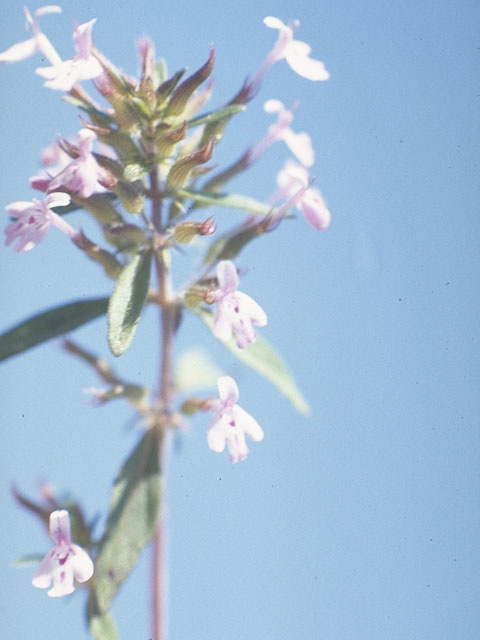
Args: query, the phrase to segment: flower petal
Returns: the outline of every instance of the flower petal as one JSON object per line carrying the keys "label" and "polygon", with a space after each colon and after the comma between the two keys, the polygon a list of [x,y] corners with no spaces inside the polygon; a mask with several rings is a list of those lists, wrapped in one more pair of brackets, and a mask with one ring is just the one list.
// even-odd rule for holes
{"label": "flower petal", "polygon": [[306,167],[311,167],[314,163],[314,152],[310,136],[305,132],[296,133],[288,127],[283,132],[282,136],[284,141],[290,150],[300,162],[302,164]]}
{"label": "flower petal", "polygon": [[233,410],[235,421],[238,427],[242,429],[247,436],[252,440],[257,442],[263,440],[264,436],[264,432],[256,420],[246,411],[240,406],[236,405]]}
{"label": "flower petal", "polygon": [[52,576],[57,566],[55,547],[44,556],[44,557],[34,573],[32,580],[32,585],[38,588],[48,588],[53,580]]}
{"label": "flower petal", "polygon": [[233,429],[227,433],[227,444],[230,456],[230,461],[235,464],[239,461],[244,460],[248,457],[249,450],[245,440],[245,437],[242,431],[238,429]]}
{"label": "flower petal", "polygon": [[216,272],[218,281],[220,287],[223,292],[231,292],[235,291],[238,286],[239,282],[239,278],[235,266],[233,262],[229,260],[223,260],[218,263]]}
{"label": "flower petal", "polygon": [[52,192],[47,195],[46,200],[47,207],[50,209],[55,207],[66,206],[71,203],[71,199],[70,195],[64,192]]}
{"label": "flower petal", "polygon": [[329,79],[330,75],[326,69],[324,63],[318,60],[310,58],[309,55],[311,48],[307,43],[293,39],[288,45],[285,51],[285,58],[290,67],[299,75],[307,79],[314,81],[324,81]]}
{"label": "flower petal", "polygon": [[226,436],[224,430],[214,425],[207,430],[207,443],[210,449],[218,453],[223,452],[226,442]]}
{"label": "flower petal", "polygon": [[65,542],[68,546],[71,542],[70,531],[70,520],[68,511],[64,510],[57,510],[50,514],[49,526],[50,534],[56,545],[60,545]]}
{"label": "flower petal", "polygon": [[239,396],[239,392],[238,387],[235,381],[232,377],[228,376],[221,376],[217,381],[217,387],[219,394],[220,399],[223,404],[229,406],[234,405],[237,401]]}
{"label": "flower petal", "polygon": [[0,64],[17,62],[28,58],[34,55],[37,50],[37,43],[35,38],[32,38],[13,45],[4,51],[0,53]]}
{"label": "flower petal", "polygon": [[19,217],[23,213],[29,210],[35,208],[35,204],[31,201],[30,202],[26,201],[15,201],[5,206],[5,210],[13,217]]}
{"label": "flower petal", "polygon": [[47,14],[56,13],[60,14],[61,12],[62,14],[62,9],[60,6],[56,5],[47,5],[37,9],[34,14],[37,18]]}
{"label": "flower petal", "polygon": [[75,579],[81,583],[90,579],[94,572],[94,564],[87,552],[82,548],[76,544],[72,544],[69,549],[71,554],[68,561],[72,568]]}
{"label": "flower petal", "polygon": [[46,593],[50,597],[62,597],[70,594],[74,591],[73,576],[73,572],[71,566],[69,566],[69,559],[65,564],[65,565],[57,567],[52,576],[53,582],[53,587]]}
{"label": "flower petal", "polygon": [[268,16],[263,19],[263,22],[267,27],[280,30],[284,29],[288,29],[287,25],[284,24],[282,20],[273,16]]}
{"label": "flower petal", "polygon": [[96,17],[88,22],[79,25],[74,31],[73,35],[74,45],[79,57],[86,59],[91,55],[92,47],[92,32],[93,26],[96,21]]}
{"label": "flower petal", "polygon": [[212,329],[212,332],[216,338],[224,342],[228,341],[231,337],[232,333],[232,315],[228,304],[225,304],[220,300],[217,305],[214,322]]}
{"label": "flower petal", "polygon": [[267,326],[267,315],[257,302],[243,292],[237,291],[235,295],[240,304],[241,314],[248,316],[253,323],[258,326]]}
{"label": "flower petal", "polygon": [[307,222],[316,230],[322,231],[328,228],[331,220],[331,215],[324,200],[318,190],[311,188],[306,190],[298,206],[304,215]]}

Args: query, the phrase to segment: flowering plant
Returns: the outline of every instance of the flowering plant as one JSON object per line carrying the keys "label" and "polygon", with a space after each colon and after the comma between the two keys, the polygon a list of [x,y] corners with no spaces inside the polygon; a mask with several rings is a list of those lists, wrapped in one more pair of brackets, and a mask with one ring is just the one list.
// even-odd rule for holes
{"label": "flowering plant", "polygon": [[[73,31],[74,57],[63,60],[40,26],[40,17],[61,12],[60,6],[45,6],[33,14],[24,9],[32,37],[0,52],[0,64],[15,63],[39,53],[51,63],[36,70],[47,88],[67,93],[66,100],[81,111],[82,126],[73,142],[62,137],[41,155],[46,169],[29,181],[32,188],[43,193],[42,200],[12,202],[5,207],[12,220],[5,229],[6,243],[19,253],[34,249],[54,226],[68,236],[75,248],[94,261],[115,284],[110,296],[67,303],[32,317],[0,336],[0,359],[7,358],[106,314],[108,318],[107,340],[113,356],[121,356],[131,344],[145,307],[159,307],[162,339],[159,389],[150,397],[148,389],[120,378],[105,361],[69,339],[64,341],[65,350],[91,366],[108,387],[92,390],[96,405],[124,397],[142,419],[143,434],[116,478],[105,528],[99,539],[92,536],[93,524],[86,519],[80,506],[51,496],[40,505],[15,492],[18,500],[48,522],[54,546],[41,562],[32,578],[35,587],[51,587],[48,596],[64,596],[73,592],[75,580],[89,588],[88,617],[92,636],[114,640],[118,635],[109,610],[122,583],[135,566],[144,547],[152,541],[157,557],[163,533],[161,524],[160,483],[169,434],[180,427],[196,411],[211,413],[205,441],[212,451],[220,453],[227,447],[232,463],[245,460],[249,452],[246,439],[259,443],[265,435],[257,421],[237,404],[239,390],[233,377],[219,376],[217,383],[219,398],[181,395],[175,382],[173,347],[184,313],[197,316],[237,358],[269,379],[301,412],[307,413],[308,406],[283,361],[255,329],[267,326],[267,314],[253,298],[238,289],[241,280],[235,261],[248,244],[277,228],[297,207],[314,230],[326,230],[331,216],[319,191],[313,187],[309,171],[314,163],[314,150],[309,134],[292,129],[296,104],[289,110],[277,99],[269,99],[263,107],[276,118],[263,139],[248,147],[242,155],[222,170],[209,165],[230,121],[250,104],[271,66],[284,59],[294,72],[314,82],[329,79],[323,63],[310,57],[311,47],[293,37],[298,21],[285,24],[277,18],[265,18],[265,26],[278,30],[278,39],[258,70],[224,106],[197,115],[211,95],[211,84],[204,85],[213,72],[215,57],[213,46],[204,65],[184,80],[184,69],[168,77],[164,63],[157,63],[152,42],[144,37],[138,44],[141,66],[139,78],[132,78],[120,70],[95,47],[92,33],[95,19],[77,26]],[[273,144],[284,141],[296,160],[289,160],[277,175],[278,188],[267,203],[225,190],[229,180],[250,168]],[[214,236],[187,284],[177,291],[173,291],[171,254],[198,245],[203,236]],[[217,235],[216,218],[201,214],[204,207],[230,208],[248,215],[233,229]],[[65,220],[72,211],[81,211],[96,222],[107,246],[101,246]],[[154,597],[153,639],[166,638],[160,599]],[[94,99],[80,82],[91,81],[99,96]],[[162,562],[156,562],[157,572],[154,590],[160,588]],[[156,273],[157,287],[151,285],[152,265]]]}

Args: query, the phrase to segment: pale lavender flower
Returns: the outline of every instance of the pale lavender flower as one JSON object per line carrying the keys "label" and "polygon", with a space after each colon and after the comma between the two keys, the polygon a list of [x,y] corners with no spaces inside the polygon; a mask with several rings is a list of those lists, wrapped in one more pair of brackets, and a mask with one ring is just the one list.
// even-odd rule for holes
{"label": "pale lavender flower", "polygon": [[314,81],[323,81],[328,79],[330,75],[326,69],[324,63],[316,59],[310,58],[311,47],[305,42],[294,39],[293,35],[294,31],[301,23],[297,20],[292,20],[286,25],[279,19],[275,17],[269,16],[263,19],[265,26],[279,30],[277,41],[251,82],[249,83],[251,91],[255,92],[260,84],[261,81],[272,65],[284,58],[288,64],[296,73],[305,78]]}
{"label": "pale lavender flower", "polygon": [[80,25],[73,31],[73,37],[76,54],[73,58],[53,65],[48,67],[41,67],[36,69],[36,73],[47,79],[45,86],[54,89],[64,91],[70,91],[76,82],[95,78],[102,74],[103,70],[99,62],[93,54],[92,28],[97,19],[93,19]]}
{"label": "pale lavender flower", "polygon": [[261,307],[249,296],[237,290],[239,279],[235,266],[230,260],[219,261],[217,268],[217,277],[219,288],[208,295],[210,301],[216,303],[215,317],[212,330],[215,337],[223,341],[228,341],[234,332],[238,348],[243,348],[255,341],[256,335],[253,325],[264,327],[267,323],[267,316]]}
{"label": "pale lavender flower", "polygon": [[231,462],[235,463],[246,458],[249,452],[246,442],[245,436],[254,441],[261,441],[264,436],[263,430],[254,418],[242,408],[236,404],[239,396],[238,388],[234,379],[228,376],[218,378],[217,385],[220,399],[213,403],[213,414],[207,434],[207,441],[209,448],[216,452],[223,452],[226,444],[228,448]]}
{"label": "pale lavender flower", "polygon": [[280,171],[277,177],[277,182],[279,189],[274,193],[270,199],[272,204],[286,198],[294,198],[295,205],[303,214],[307,222],[315,229],[320,231],[324,230],[329,226],[331,219],[331,215],[319,191],[309,186],[310,182],[308,171],[303,167],[291,160],[288,160]]}
{"label": "pale lavender flower", "polygon": [[270,99],[264,103],[264,110],[268,113],[277,113],[277,121],[268,128],[267,134],[249,153],[249,161],[252,162],[256,160],[276,141],[283,140],[294,155],[304,166],[309,167],[313,165],[314,161],[314,152],[310,136],[305,132],[296,133],[291,129],[290,125],[294,117],[293,110],[287,110],[281,101],[274,99]]}
{"label": "pale lavender flower", "polygon": [[86,551],[71,541],[69,512],[65,510],[60,510],[50,513],[50,535],[56,545],[46,554],[34,574],[32,581],[33,586],[40,588],[48,588],[53,581],[53,586],[46,594],[51,597],[61,597],[74,592],[74,579],[81,583],[90,579],[94,571],[94,565]]}
{"label": "pale lavender flower", "polygon": [[58,189],[64,188],[73,193],[77,193],[81,198],[88,198],[95,192],[105,190],[99,182],[102,178],[103,174],[92,153],[93,142],[97,137],[95,133],[89,129],[83,128],[77,133],[77,144],[79,156],[68,164],[59,174],[52,178],[48,186],[48,191],[54,191]]}
{"label": "pale lavender flower", "polygon": [[33,15],[29,11],[25,6],[24,11],[26,18],[26,24],[27,30],[31,30],[33,37],[27,40],[14,44],[6,50],[0,53],[0,64],[17,62],[28,58],[32,56],[37,52],[42,54],[54,65],[61,63],[61,59],[53,46],[45,35],[41,32],[39,24],[39,18],[44,15],[51,13],[61,13],[61,7],[54,5],[47,5],[36,10]]}
{"label": "pale lavender flower", "polygon": [[57,227],[69,236],[72,240],[76,238],[78,234],[65,220],[54,212],[51,208],[69,205],[71,200],[68,194],[60,192],[55,192],[47,195],[43,203],[36,199],[30,202],[24,201],[15,201],[5,207],[6,211],[16,220],[8,225],[5,230],[7,246],[14,242],[13,248],[17,253],[28,251],[45,238],[52,225]]}

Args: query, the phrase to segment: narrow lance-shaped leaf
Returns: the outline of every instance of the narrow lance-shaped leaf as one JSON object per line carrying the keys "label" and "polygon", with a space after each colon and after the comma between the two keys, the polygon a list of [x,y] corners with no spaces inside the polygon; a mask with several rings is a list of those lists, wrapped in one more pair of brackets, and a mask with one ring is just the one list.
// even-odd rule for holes
{"label": "narrow lance-shaped leaf", "polygon": [[115,482],[105,533],[101,541],[98,555],[95,562],[94,604],[100,615],[107,613],[121,584],[137,564],[141,551],[153,536],[157,519],[161,492],[158,439],[156,433],[150,430],[142,438],[140,442],[123,466]]}
{"label": "narrow lance-shaped leaf", "polygon": [[110,347],[114,355],[119,356],[128,348],[135,332],[147,296],[150,274],[150,268],[152,251],[137,254],[122,270],[108,305],[108,338]]}
{"label": "narrow lance-shaped leaf", "polygon": [[177,190],[177,194],[183,198],[189,198],[202,205],[210,205],[241,210],[258,215],[266,215],[273,209],[270,205],[263,203],[247,196],[236,194],[226,194],[196,191],[189,189],[182,188]]}
{"label": "narrow lance-shaped leaf", "polygon": [[0,336],[0,361],[27,350],[41,343],[69,332],[107,312],[108,297],[78,301],[60,306],[34,316],[12,328]]}
{"label": "narrow lance-shaped leaf", "polygon": [[[241,361],[255,370],[270,381],[293,405],[301,414],[308,415],[310,411],[308,404],[298,388],[294,379],[288,370],[283,360],[269,344],[263,339],[257,335],[256,342],[243,349],[238,348],[233,337],[228,341],[223,344]],[[213,325],[213,315],[211,311],[204,309],[197,309],[196,312],[210,329]]]}

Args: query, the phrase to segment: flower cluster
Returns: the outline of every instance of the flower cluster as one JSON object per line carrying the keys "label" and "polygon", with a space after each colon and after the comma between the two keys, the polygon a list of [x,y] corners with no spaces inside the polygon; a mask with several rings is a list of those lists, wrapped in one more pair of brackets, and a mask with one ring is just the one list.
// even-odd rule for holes
{"label": "flower cluster", "polygon": [[[227,448],[231,463],[245,460],[250,452],[246,441],[261,442],[265,436],[261,425],[238,404],[239,388],[232,377],[212,373],[217,367],[200,367],[203,384],[208,377],[217,380],[218,398],[188,396],[194,384],[181,384],[173,371],[173,343],[185,314],[194,313],[234,355],[273,382],[301,412],[307,408],[289,373],[268,343],[257,337],[256,330],[267,326],[267,314],[253,298],[238,289],[246,271],[237,260],[247,244],[276,229],[293,208],[299,209],[312,229],[326,230],[331,216],[319,191],[312,187],[311,171],[316,157],[310,135],[293,125],[298,103],[287,106],[275,98],[265,101],[264,110],[273,120],[262,139],[246,148],[238,161],[219,169],[214,153],[230,121],[255,97],[269,68],[283,59],[294,72],[311,81],[325,81],[330,77],[322,61],[312,58],[310,45],[293,37],[299,23],[266,16],[263,24],[278,31],[278,38],[253,77],[245,82],[228,102],[205,113],[198,113],[211,97],[215,52],[213,45],[203,66],[185,78],[183,69],[168,77],[165,65],[156,61],[153,43],[145,36],[137,43],[141,66],[138,79],[123,73],[94,46],[92,34],[95,18],[76,26],[73,31],[74,56],[62,58],[39,25],[45,15],[62,13],[59,6],[47,5],[32,13],[24,8],[30,37],[0,52],[0,64],[15,63],[37,54],[50,63],[35,69],[48,89],[67,92],[66,101],[81,109],[81,127],[74,138],[61,136],[41,153],[42,170],[30,179],[30,185],[43,199],[10,202],[5,209],[11,219],[5,229],[5,241],[17,254],[30,251],[45,238],[52,226],[62,231],[85,256],[96,262],[115,283],[108,305],[108,341],[113,355],[120,356],[129,347],[144,308],[155,304],[160,310],[162,349],[159,393],[151,397],[148,387],[120,378],[102,358],[65,339],[64,349],[86,362],[109,387],[93,390],[97,406],[123,397],[140,416],[146,430],[119,476],[104,534],[98,538],[77,504],[47,497],[47,508],[19,500],[47,522],[54,545],[35,570],[31,584],[48,591],[48,597],[60,597],[73,593],[76,583],[86,583],[94,574],[94,564],[86,550],[72,541],[69,515],[63,504],[74,505],[73,537],[95,555],[95,579],[90,582],[89,616],[95,638],[112,628],[108,612],[116,590],[134,564],[142,547],[154,537],[160,475],[158,460],[164,456],[165,430],[179,427],[188,416],[198,410],[211,412],[206,434],[207,447],[220,454]],[[261,159],[264,153],[279,141],[292,155],[277,174],[277,188],[267,202],[224,191],[229,181]],[[184,256],[190,245],[205,253],[182,290],[173,290],[171,255]],[[72,326],[79,326],[106,310],[105,300],[93,299],[68,305]],[[225,232],[216,214],[195,216],[199,209],[209,206],[243,211],[241,222]],[[64,306],[47,312],[53,329],[45,328],[39,341],[58,334],[58,327],[66,326]],[[74,228],[66,220],[71,211],[89,218],[86,229],[93,227],[103,247],[88,238],[81,227]],[[134,537],[124,509],[137,515],[142,529]],[[131,486],[149,475],[139,499]],[[125,490],[133,500],[115,499]],[[151,285],[152,263],[157,281]],[[93,99],[90,90],[101,95]],[[88,88],[80,83],[93,81]]]}

